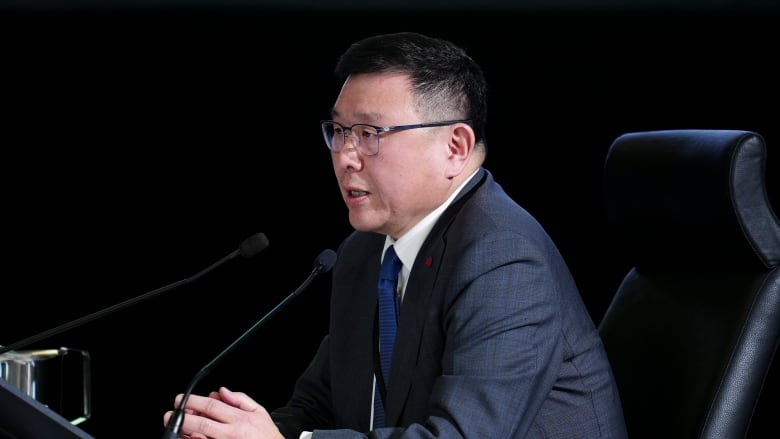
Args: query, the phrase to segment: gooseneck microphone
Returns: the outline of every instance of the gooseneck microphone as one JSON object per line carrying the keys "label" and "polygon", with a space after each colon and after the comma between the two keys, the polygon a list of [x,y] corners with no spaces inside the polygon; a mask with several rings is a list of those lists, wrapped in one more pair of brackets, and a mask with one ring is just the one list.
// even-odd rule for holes
{"label": "gooseneck microphone", "polygon": [[253,256],[266,248],[269,244],[267,237],[262,233],[257,233],[244,240],[236,250],[194,275],[146,293],[72,321],[6,346],[0,346],[0,354],[23,347],[43,339],[84,324],[99,318],[126,308],[153,297],[196,280],[224,263],[238,256],[249,257]]}
{"label": "gooseneck microphone", "polygon": [[267,313],[258,321],[212,360],[207,364],[197,373],[189,384],[178,407],[174,411],[170,417],[164,433],[161,439],[174,439],[178,438],[184,417],[184,412],[186,404],[190,395],[199,381],[210,372],[213,367],[254,332],[258,328],[294,298],[302,292],[313,280],[317,275],[330,271],[336,261],[337,257],[336,252],[330,249],[326,249],[318,255],[314,263],[314,268],[304,282],[294,291]]}

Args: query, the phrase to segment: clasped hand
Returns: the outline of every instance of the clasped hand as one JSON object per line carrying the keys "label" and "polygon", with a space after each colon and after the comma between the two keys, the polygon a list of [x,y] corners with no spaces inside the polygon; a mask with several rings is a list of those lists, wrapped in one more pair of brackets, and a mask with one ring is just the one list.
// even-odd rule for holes
{"label": "clasped hand", "polygon": [[[192,439],[284,439],[266,409],[243,392],[233,392],[222,386],[218,391],[212,392],[207,396],[190,395],[186,404],[185,415],[181,426],[180,437]],[[167,425],[174,411],[169,411],[164,414],[164,425]],[[180,394],[176,396],[174,406],[178,408],[184,395]]]}

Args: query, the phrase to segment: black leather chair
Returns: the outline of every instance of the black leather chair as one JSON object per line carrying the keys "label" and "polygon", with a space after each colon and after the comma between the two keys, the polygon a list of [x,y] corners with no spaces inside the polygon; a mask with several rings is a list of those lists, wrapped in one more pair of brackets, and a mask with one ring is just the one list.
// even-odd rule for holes
{"label": "black leather chair", "polygon": [[617,380],[630,438],[696,438],[729,439],[746,437],[780,339],[780,224],[768,200],[765,179],[765,140],[757,133],[735,130],[668,130],[627,133],[618,137],[610,147],[605,164],[603,180],[607,222],[617,254],[630,268],[622,281],[599,326]]}

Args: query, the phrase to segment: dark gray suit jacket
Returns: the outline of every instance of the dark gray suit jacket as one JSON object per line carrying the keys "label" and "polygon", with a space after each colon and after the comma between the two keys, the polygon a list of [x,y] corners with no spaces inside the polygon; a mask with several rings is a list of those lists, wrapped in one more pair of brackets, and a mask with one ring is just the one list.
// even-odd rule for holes
{"label": "dark gray suit jacket", "polygon": [[617,389],[602,343],[564,260],[540,224],[508,196],[487,171],[482,168],[442,215],[425,241],[413,265],[401,309],[386,405],[387,424],[398,426],[369,432],[375,345],[376,286],[384,235],[354,231],[341,245],[333,271],[329,335],[323,340],[315,357],[298,381],[288,404],[271,414],[286,437],[297,439],[300,431],[314,431],[314,439],[371,437],[507,439],[512,438],[627,438]]}

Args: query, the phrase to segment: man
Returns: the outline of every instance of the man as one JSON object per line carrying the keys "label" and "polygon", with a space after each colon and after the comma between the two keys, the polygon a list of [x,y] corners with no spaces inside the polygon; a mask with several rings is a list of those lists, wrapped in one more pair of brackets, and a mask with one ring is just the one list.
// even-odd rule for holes
{"label": "man", "polygon": [[[415,33],[404,32],[367,38],[352,45],[341,57],[335,71],[344,83],[328,120],[320,123],[354,232],[341,244],[332,274],[330,329],[310,365],[298,380],[289,402],[271,413],[246,395],[222,389],[207,396],[191,396],[181,432],[192,437],[293,438],[524,438],[626,438],[618,392],[603,346],[564,260],[540,224],[506,194],[482,165],[488,151],[485,137],[487,85],[481,69],[459,46]],[[376,294],[381,260],[390,246],[400,260],[397,317],[390,311],[396,329],[385,333]]]}

